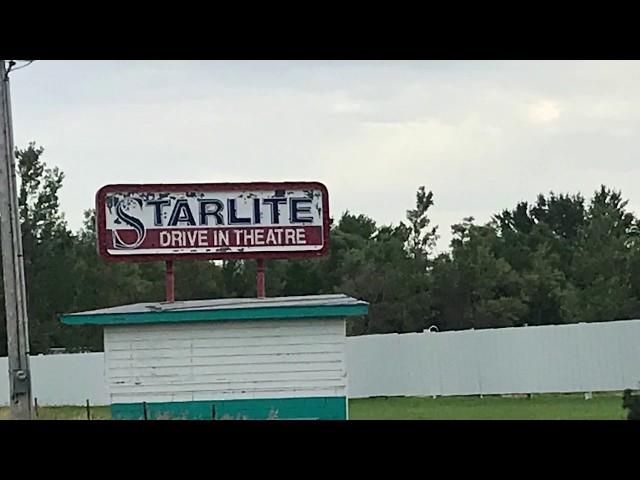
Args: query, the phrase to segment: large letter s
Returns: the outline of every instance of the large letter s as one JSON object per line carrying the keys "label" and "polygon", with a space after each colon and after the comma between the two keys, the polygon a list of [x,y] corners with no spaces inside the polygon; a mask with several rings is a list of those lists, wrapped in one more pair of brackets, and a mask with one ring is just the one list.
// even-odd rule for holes
{"label": "large letter s", "polygon": [[130,203],[135,202],[142,210],[143,203],[141,199],[135,198],[129,198],[129,199],[119,201],[116,207],[116,215],[118,219],[135,230],[137,237],[136,241],[130,244],[125,243],[120,237],[116,229],[112,231],[114,246],[117,249],[134,249],[141,245],[145,238],[146,232],[144,225],[141,220],[127,213],[130,207]]}

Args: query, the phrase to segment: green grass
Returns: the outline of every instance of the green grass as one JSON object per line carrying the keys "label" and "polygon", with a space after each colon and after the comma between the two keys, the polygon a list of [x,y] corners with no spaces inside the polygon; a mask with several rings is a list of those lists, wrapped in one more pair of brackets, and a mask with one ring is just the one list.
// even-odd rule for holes
{"label": "green grass", "polygon": [[406,419],[423,420],[622,420],[626,418],[626,412],[622,408],[621,394],[594,394],[592,399],[586,401],[583,395],[565,394],[553,394],[535,395],[531,398],[491,396],[479,397],[441,397],[437,398],[397,397],[361,399],[349,400],[350,419],[357,420],[391,419],[400,420]]}
{"label": "green grass", "polygon": [[[622,408],[621,393],[593,394],[593,399],[585,400],[583,395],[571,394],[553,394],[535,395],[531,398],[491,396],[483,397],[441,397],[437,398],[391,397],[349,400],[349,417],[353,420],[466,420],[623,420],[627,414]],[[63,406],[65,407],[39,407],[38,419],[87,420],[86,407]],[[110,419],[110,407],[91,407],[91,419],[102,420]],[[9,419],[9,409],[6,407],[0,407],[0,419]]]}
{"label": "green grass", "polygon": [[[74,406],[54,406],[49,407],[39,407],[37,419],[42,420],[87,420],[87,414],[86,407]],[[91,406],[90,411],[92,420],[109,420],[111,417],[110,406]],[[0,420],[5,420],[10,418],[10,412],[8,407],[0,407]]]}

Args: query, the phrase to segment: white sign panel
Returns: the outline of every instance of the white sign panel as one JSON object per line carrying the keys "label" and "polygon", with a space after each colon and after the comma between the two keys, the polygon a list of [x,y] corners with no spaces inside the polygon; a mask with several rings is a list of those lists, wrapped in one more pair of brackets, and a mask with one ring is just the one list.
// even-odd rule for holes
{"label": "white sign panel", "polygon": [[110,259],[137,260],[199,256],[210,258],[283,258],[299,256],[316,256],[324,254],[328,246],[328,194],[325,186],[315,182],[291,183],[207,184],[171,185],[112,185],[104,187],[98,192],[96,205],[100,254]]}

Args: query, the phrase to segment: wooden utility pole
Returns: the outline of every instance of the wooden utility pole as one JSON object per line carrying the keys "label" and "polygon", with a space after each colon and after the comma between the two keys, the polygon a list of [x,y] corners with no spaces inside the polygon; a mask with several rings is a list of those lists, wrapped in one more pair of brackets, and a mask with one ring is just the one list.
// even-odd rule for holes
{"label": "wooden utility pole", "polygon": [[20,419],[24,420],[32,418],[32,398],[29,354],[28,325],[22,244],[18,207],[11,111],[10,104],[9,79],[4,60],[0,60],[0,236],[4,284],[4,297],[6,314],[7,332],[10,402],[12,419]]}

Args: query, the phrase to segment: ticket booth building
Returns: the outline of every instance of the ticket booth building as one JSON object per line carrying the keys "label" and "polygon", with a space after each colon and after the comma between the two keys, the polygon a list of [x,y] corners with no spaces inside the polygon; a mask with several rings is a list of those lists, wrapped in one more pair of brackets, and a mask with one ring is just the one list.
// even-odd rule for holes
{"label": "ticket booth building", "polygon": [[63,315],[60,320],[67,325],[100,325],[104,327],[105,376],[113,419],[194,419],[211,420],[234,419],[323,419],[344,420],[348,418],[347,389],[348,378],[345,360],[346,317],[367,315],[368,304],[344,294],[255,299],[251,298],[143,303]]}

